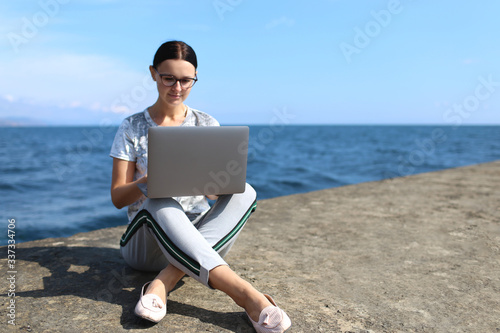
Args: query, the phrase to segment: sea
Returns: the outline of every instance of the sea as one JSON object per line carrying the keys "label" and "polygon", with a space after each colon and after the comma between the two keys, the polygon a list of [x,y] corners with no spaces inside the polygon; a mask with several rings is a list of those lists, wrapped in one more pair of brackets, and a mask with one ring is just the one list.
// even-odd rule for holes
{"label": "sea", "polygon": [[[257,190],[259,200],[366,182],[374,181],[493,161],[500,160],[500,126],[432,126],[294,125],[256,126],[250,126],[250,137],[248,155],[247,181]],[[0,245],[6,245],[9,239],[15,238],[16,243],[52,237],[65,237],[81,232],[127,224],[126,209],[118,210],[111,204],[110,191],[112,160],[108,155],[117,127],[113,126],[98,126],[93,127],[10,127],[0,128],[0,182],[2,219],[0,226]]]}

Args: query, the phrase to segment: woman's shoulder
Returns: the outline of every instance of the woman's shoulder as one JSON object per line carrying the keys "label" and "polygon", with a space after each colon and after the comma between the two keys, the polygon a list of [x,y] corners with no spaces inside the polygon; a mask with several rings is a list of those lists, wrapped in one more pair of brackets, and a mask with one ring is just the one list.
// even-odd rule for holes
{"label": "woman's shoulder", "polygon": [[143,136],[147,131],[150,126],[147,119],[146,115],[146,111],[142,111],[131,115],[123,119],[118,131],[120,133],[125,134],[130,137],[139,136]]}
{"label": "woman's shoulder", "polygon": [[201,111],[191,108],[189,108],[192,113],[194,117],[194,122],[196,122],[192,125],[199,126],[220,126],[219,122],[212,116],[205,112]]}
{"label": "woman's shoulder", "polygon": [[147,124],[146,114],[146,110],[144,110],[131,115],[123,119],[123,123],[134,124]]}

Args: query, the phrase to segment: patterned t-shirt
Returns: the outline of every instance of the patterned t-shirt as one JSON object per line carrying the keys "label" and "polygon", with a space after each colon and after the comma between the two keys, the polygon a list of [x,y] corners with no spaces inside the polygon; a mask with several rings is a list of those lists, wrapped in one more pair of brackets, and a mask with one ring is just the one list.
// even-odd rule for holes
{"label": "patterned t-shirt", "polygon": [[[147,174],[148,148],[148,128],[159,126],[151,119],[148,109],[145,110],[132,115],[124,119],[118,129],[111,149],[110,156],[119,159],[136,162],[136,168],[134,177],[134,181],[142,177]],[[204,196],[193,196],[189,197],[174,197],[180,203],[188,216],[192,219],[209,209],[208,202]],[[188,107],[186,118],[180,126],[219,126],[219,122],[211,116],[203,112]],[[143,195],[138,201],[128,206],[128,217],[130,223],[147,197]]]}

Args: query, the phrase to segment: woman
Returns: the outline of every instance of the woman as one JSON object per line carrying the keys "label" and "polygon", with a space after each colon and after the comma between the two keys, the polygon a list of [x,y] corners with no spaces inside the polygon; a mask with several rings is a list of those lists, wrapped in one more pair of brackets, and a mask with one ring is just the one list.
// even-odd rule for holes
{"label": "woman", "polygon": [[125,119],[119,127],[110,154],[113,158],[111,196],[113,204],[118,208],[128,206],[129,225],[120,242],[122,255],[127,263],[135,269],[146,271],[160,271],[155,279],[143,286],[140,297],[135,309],[135,315],[157,323],[166,315],[166,300],[168,294],[186,273],[208,287],[223,291],[245,310],[257,332],[283,332],[292,324],[284,311],[278,308],[270,296],[262,294],[232,271],[222,257],[228,252],[256,204],[256,193],[248,183],[244,193],[209,198],[217,201],[210,207],[205,196],[156,199],[147,199],[140,188],[145,186],[147,179],[147,132],[149,127],[160,126],[219,126],[218,122],[208,114],[192,109],[184,104],[197,78],[197,60],[194,50],[188,45],[179,41],[170,41],[160,46],[155,55],[150,71],[152,78],[156,83],[158,91],[158,99],[152,106]]}

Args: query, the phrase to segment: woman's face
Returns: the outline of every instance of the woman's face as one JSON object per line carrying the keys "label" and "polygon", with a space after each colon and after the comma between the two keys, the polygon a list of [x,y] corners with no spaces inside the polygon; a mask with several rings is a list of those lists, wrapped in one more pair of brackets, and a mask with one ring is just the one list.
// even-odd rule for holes
{"label": "woman's face", "polygon": [[154,81],[156,81],[160,99],[169,106],[176,106],[181,105],[187,98],[192,88],[185,89],[181,87],[180,82],[176,82],[172,87],[168,87],[163,84],[159,74],[164,74],[171,75],[178,79],[187,78],[194,78],[197,72],[194,66],[188,61],[177,59],[169,59],[160,63],[157,67],[157,73],[152,66],[149,67]]}

